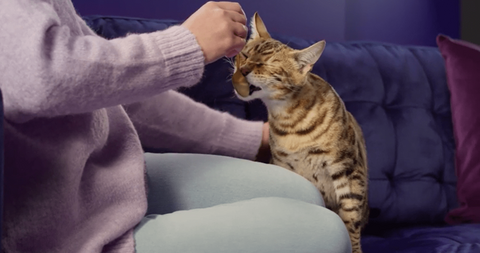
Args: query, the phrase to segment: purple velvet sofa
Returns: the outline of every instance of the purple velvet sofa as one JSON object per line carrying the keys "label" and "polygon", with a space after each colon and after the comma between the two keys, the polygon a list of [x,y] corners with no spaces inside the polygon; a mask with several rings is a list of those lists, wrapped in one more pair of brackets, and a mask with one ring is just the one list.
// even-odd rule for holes
{"label": "purple velvet sofa", "polygon": [[[437,47],[403,46],[392,44],[365,42],[331,43],[327,42],[327,47],[312,71],[332,84],[344,101],[348,109],[356,118],[363,129],[366,140],[370,172],[369,202],[372,214],[362,237],[362,246],[365,253],[414,252],[480,252],[480,224],[447,225],[444,221],[445,215],[451,210],[458,207],[454,161],[455,149],[450,102],[450,95],[447,85],[444,61]],[[231,67],[224,61],[219,61],[207,66],[202,82],[192,88],[179,90],[195,100],[221,111],[226,111],[238,117],[253,120],[266,120],[266,109],[260,101],[245,103],[234,97],[232,87],[227,78],[231,73]],[[84,19],[100,36],[111,39],[130,33],[141,33],[164,29],[178,22],[173,20],[159,20],[97,16],[88,16]],[[275,38],[295,48],[304,48],[314,43],[313,41],[283,34],[271,34]],[[158,152],[168,152],[168,150],[154,150]]]}

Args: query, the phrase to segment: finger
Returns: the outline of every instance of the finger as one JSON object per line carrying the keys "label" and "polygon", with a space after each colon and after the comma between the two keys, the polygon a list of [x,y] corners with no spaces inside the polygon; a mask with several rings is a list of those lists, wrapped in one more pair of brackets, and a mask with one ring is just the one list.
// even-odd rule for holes
{"label": "finger", "polygon": [[247,19],[245,15],[237,13],[238,12],[231,11],[227,11],[230,18],[234,21],[242,24],[245,25],[247,24]]}
{"label": "finger", "polygon": [[235,35],[241,38],[246,38],[248,34],[248,31],[246,26],[238,23],[233,23],[234,27],[233,30]]}
{"label": "finger", "polygon": [[228,49],[226,56],[228,57],[232,57],[238,54],[243,48],[245,46],[246,40],[237,36],[234,36],[233,40],[233,45],[229,51]]}
{"label": "finger", "polygon": [[226,10],[234,11],[243,15],[244,13],[244,12],[240,4],[236,2],[228,2],[222,1],[220,2],[216,2],[219,7]]}

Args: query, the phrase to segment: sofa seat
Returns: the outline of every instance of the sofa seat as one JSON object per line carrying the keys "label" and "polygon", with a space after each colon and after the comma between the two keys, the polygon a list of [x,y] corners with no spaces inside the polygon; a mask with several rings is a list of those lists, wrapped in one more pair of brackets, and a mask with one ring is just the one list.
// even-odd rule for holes
{"label": "sofa seat", "polygon": [[450,253],[454,252],[463,253],[471,253],[480,252],[480,224],[463,224],[465,225],[446,226],[448,225],[438,226],[429,225],[425,226],[413,226],[401,228],[378,230],[380,231],[372,232],[362,238],[362,245],[365,252],[382,252],[409,253],[413,252],[424,253]]}

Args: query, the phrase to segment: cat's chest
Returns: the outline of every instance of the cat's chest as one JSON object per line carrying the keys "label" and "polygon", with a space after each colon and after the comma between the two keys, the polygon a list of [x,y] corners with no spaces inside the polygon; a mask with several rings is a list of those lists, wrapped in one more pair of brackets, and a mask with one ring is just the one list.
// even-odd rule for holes
{"label": "cat's chest", "polygon": [[288,150],[280,147],[280,146],[272,147],[273,163],[285,167],[285,164],[290,169],[298,173],[303,175],[312,174],[321,174],[324,169],[325,169],[325,165],[329,163],[331,159],[328,155],[313,155],[308,152],[309,149],[307,148],[300,149],[296,151]]}
{"label": "cat's chest", "polygon": [[325,201],[329,204],[329,208],[335,208],[334,204],[335,202],[335,192],[333,182],[328,169],[329,164],[332,162],[332,158],[327,155],[313,155],[308,153],[308,151],[302,151],[294,153],[286,153],[285,150],[279,149],[273,149],[274,159],[273,157],[272,163],[281,167],[291,170],[307,179],[319,189]]}
{"label": "cat's chest", "polygon": [[270,135],[271,141],[271,145],[276,148],[290,154],[294,155],[298,157],[306,156],[306,153],[302,151],[309,146],[316,146],[318,145],[317,141],[313,140],[309,135],[305,135],[301,136],[292,134],[288,134],[280,137]]}

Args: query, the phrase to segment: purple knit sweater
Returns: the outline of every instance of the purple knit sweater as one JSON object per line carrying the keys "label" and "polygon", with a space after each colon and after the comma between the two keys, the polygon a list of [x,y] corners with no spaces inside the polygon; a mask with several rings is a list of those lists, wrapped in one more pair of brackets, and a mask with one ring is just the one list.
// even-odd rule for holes
{"label": "purple knit sweater", "polygon": [[261,140],[261,123],[239,120],[227,114],[214,111],[172,90],[178,87],[195,85],[201,79],[204,68],[204,58],[193,34],[179,25],[163,31],[108,40],[96,36],[77,15],[70,0],[0,0],[0,87],[4,95],[5,123],[5,189],[3,245],[7,252],[89,252],[134,252],[134,244],[132,230],[144,215],[147,207],[144,176],[144,159],[141,145],[156,148],[167,147],[176,151],[219,154],[251,159],[255,156]]}

